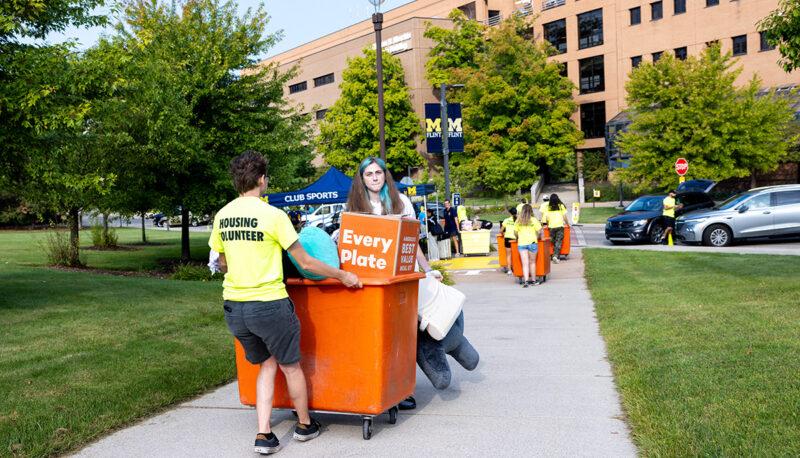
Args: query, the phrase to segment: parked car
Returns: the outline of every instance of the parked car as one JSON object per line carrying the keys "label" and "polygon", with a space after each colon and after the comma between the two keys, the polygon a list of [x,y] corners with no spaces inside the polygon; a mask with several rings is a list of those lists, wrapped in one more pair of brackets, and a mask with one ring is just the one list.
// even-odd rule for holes
{"label": "parked car", "polygon": [[152,216],[154,226],[159,227],[163,226],[163,225],[167,220],[167,216],[160,212],[153,215]]}
{"label": "parked car", "polygon": [[[212,222],[212,218],[209,214],[199,215],[193,215],[190,211],[189,215],[190,217],[190,225],[194,227],[199,226],[208,225]],[[169,226],[172,227],[177,226],[181,226],[182,222],[182,216],[179,212],[177,215],[169,218]]]}
{"label": "parked car", "polygon": [[345,207],[345,203],[335,203],[333,204],[324,204],[320,205],[312,212],[303,216],[302,220],[304,221],[306,226],[313,226],[323,228],[328,225],[333,221],[333,217],[338,213],[344,211]]}
{"label": "parked car", "polygon": [[680,192],[696,191],[700,192],[709,193],[715,186],[716,182],[712,180],[702,179],[695,179],[686,181],[678,186],[677,190]]}
{"label": "parked car", "polygon": [[[605,231],[606,239],[612,243],[637,242],[662,243],[666,226],[662,215],[663,211],[663,200],[667,195],[651,195],[638,198],[630,204],[619,214],[607,220]],[[676,197],[677,204],[683,204],[682,208],[676,210],[676,217],[694,210],[713,207],[714,203],[708,195],[702,192],[693,191],[691,192],[677,192]]]}
{"label": "parked car", "polygon": [[686,213],[677,219],[676,225],[677,239],[690,243],[699,243],[719,247],[727,246],[737,239],[800,235],[800,184],[755,188],[743,193],[737,194],[709,210]]}
{"label": "parked car", "polygon": [[430,200],[426,202],[426,210],[434,210],[436,215],[437,219],[443,219],[445,215],[445,207],[443,201],[430,201]]}

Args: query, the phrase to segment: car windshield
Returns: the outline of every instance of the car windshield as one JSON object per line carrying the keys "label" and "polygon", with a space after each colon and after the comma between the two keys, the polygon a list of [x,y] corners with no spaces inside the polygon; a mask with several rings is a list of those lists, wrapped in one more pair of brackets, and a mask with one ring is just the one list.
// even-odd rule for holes
{"label": "car windshield", "polygon": [[642,197],[635,200],[625,208],[625,211],[631,212],[636,211],[657,211],[663,209],[663,197]]}
{"label": "car windshield", "polygon": [[736,206],[744,200],[752,196],[752,194],[746,193],[738,194],[726,200],[713,208],[720,210],[727,210],[732,208]]}

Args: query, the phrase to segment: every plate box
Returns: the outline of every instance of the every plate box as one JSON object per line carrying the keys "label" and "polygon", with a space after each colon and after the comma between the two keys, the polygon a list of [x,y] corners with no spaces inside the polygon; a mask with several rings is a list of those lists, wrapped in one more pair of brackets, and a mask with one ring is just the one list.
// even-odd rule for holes
{"label": "every plate box", "polygon": [[342,269],[356,274],[361,277],[386,278],[415,272],[416,253],[420,224],[418,220],[386,215],[379,216],[345,212],[342,216],[339,237],[339,256]]}

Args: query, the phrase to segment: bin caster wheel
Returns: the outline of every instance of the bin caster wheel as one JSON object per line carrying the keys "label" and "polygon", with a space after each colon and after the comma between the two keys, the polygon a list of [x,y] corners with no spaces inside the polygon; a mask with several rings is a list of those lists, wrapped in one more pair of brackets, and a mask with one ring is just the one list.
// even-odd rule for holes
{"label": "bin caster wheel", "polygon": [[367,440],[371,439],[373,427],[372,429],[372,419],[370,418],[364,418],[363,423],[363,440]]}
{"label": "bin caster wheel", "polygon": [[398,416],[398,410],[399,410],[397,406],[390,408],[388,412],[389,416],[389,424],[396,424]]}

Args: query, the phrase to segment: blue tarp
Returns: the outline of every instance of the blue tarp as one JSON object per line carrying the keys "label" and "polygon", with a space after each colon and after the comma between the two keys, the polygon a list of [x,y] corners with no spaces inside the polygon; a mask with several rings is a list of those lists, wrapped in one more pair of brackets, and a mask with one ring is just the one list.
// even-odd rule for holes
{"label": "blue tarp", "polygon": [[[320,179],[307,187],[297,191],[268,194],[263,196],[270,205],[277,207],[301,205],[313,205],[346,202],[353,179],[332,166]],[[420,196],[429,194],[436,191],[436,187],[432,184],[406,185],[396,182],[398,189],[409,196]]]}

